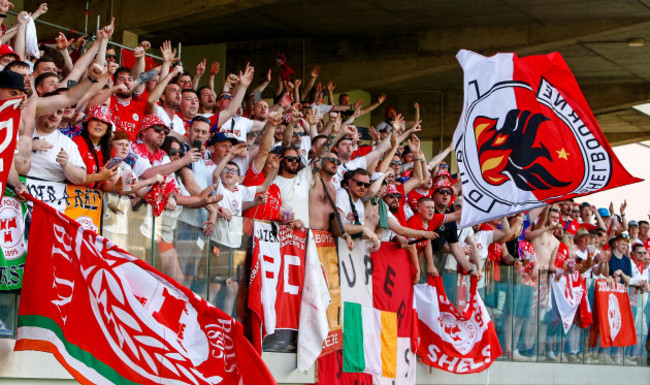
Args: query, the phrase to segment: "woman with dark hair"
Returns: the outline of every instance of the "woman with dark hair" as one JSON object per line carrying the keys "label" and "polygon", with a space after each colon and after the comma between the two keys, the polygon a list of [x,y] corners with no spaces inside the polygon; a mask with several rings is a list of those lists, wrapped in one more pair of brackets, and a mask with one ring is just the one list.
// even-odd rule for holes
{"label": "woman with dark hair", "polygon": [[119,164],[112,165],[112,167],[108,168],[111,156],[112,114],[110,110],[105,106],[101,105],[96,105],[91,107],[83,123],[83,127],[80,135],[76,136],[73,140],[77,145],[87,170],[86,186],[92,188],[99,188],[106,181],[112,178],[116,175]]}

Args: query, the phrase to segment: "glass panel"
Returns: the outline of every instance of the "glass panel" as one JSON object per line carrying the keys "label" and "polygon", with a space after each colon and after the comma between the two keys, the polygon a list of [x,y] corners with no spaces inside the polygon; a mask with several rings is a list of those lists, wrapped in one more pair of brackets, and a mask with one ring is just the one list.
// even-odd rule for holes
{"label": "glass panel", "polygon": [[17,294],[11,293],[0,292],[0,338],[13,338],[15,334],[15,326],[17,303]]}

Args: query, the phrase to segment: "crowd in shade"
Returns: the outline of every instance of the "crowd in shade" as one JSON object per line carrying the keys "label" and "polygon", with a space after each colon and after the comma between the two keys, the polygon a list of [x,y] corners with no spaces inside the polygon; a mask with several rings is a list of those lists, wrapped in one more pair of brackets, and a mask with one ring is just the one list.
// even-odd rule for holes
{"label": "crowd in shade", "polygon": [[[89,187],[106,192],[106,222],[145,205],[163,219],[162,236],[157,240],[165,273],[189,286],[188,278],[197,272],[177,261],[196,251],[178,246],[181,241],[213,240],[223,250],[238,247],[246,218],[276,222],[299,229],[329,230],[352,250],[357,242],[368,240],[376,251],[382,242],[392,242],[407,250],[415,271],[411,284],[422,282],[427,275],[440,276],[449,283],[458,273],[477,277],[481,288],[489,288],[494,299],[486,298],[488,307],[504,310],[498,295],[507,288],[501,282],[505,268],[514,271],[520,284],[514,295],[513,321],[502,350],[517,360],[528,360],[531,353],[557,360],[557,340],[550,331],[534,353],[525,351],[530,324],[544,318],[550,297],[550,273],[576,281],[597,278],[629,286],[631,297],[650,290],[649,224],[644,213],[626,213],[626,202],[604,208],[568,200],[466,228],[459,227],[463,196],[462,185],[445,161],[453,150],[451,146],[428,158],[421,147],[422,123],[418,103],[405,112],[387,104],[384,95],[368,106],[344,93],[334,96],[336,79],[322,79],[316,66],[302,79],[290,69],[290,59],[280,54],[274,63],[243,63],[242,68],[227,74],[222,88],[214,88],[221,64],[203,61],[194,68],[183,68],[170,41],[160,47],[162,63],[146,71],[145,58],[152,45],[145,40],[132,50],[135,61],[131,68],[122,66],[118,52],[108,44],[114,29],[113,22],[98,31],[94,40],[70,39],[61,33],[50,43],[40,45],[30,23],[48,9],[43,3],[35,13],[19,12],[16,27],[2,26],[0,53],[0,100],[24,96],[18,143],[8,182],[19,193],[26,191],[22,177]],[[357,118],[374,110],[383,111],[384,120],[362,129],[354,125]],[[566,338],[568,358],[581,352],[580,336]],[[623,356],[594,349],[593,358],[614,361]],[[12,3],[0,0],[0,14],[6,14]],[[641,353],[632,349],[626,352],[632,359]]]}

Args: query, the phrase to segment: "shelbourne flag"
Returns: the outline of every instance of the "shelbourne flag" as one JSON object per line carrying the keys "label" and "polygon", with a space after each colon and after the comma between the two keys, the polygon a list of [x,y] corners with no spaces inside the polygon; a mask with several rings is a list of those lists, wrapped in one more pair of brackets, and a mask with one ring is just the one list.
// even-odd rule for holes
{"label": "shelbourne flag", "polygon": [[487,221],[556,201],[588,194],[641,181],[628,173],[614,154],[580,90],[569,68],[559,53],[519,58],[513,53],[500,53],[488,58],[467,50],[462,50],[456,55],[464,71],[464,108],[454,135],[454,142],[464,197],[461,223],[461,227]]}
{"label": "shelbourne flag", "polygon": [[231,317],[192,292],[90,230],[40,201],[31,198],[34,203],[33,217],[19,313],[16,350],[34,350],[52,353],[77,381],[83,384],[162,384],[227,385],[252,384],[259,385],[276,383],[263,361],[244,336],[242,326]]}

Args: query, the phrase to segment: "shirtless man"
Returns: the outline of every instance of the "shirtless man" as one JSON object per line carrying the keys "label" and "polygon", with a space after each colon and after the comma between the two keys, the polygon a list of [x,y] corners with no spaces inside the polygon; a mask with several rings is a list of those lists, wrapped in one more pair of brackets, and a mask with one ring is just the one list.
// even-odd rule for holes
{"label": "shirtless man", "polygon": [[539,218],[538,223],[535,229],[527,232],[525,236],[526,240],[530,241],[534,248],[535,252],[535,259],[539,272],[543,273],[548,271],[555,272],[554,260],[559,246],[559,241],[552,233],[557,229],[562,228],[560,221],[560,213],[558,209],[553,207],[548,207]]}

